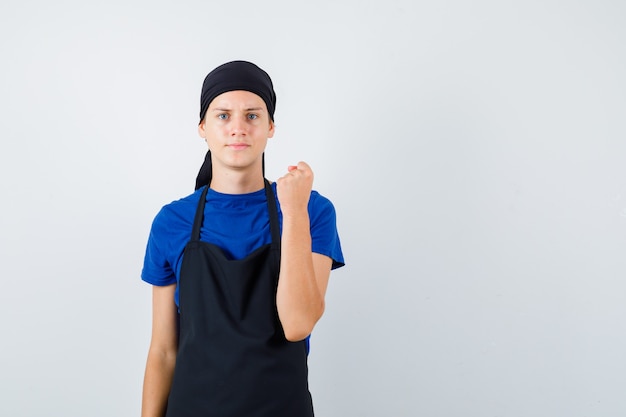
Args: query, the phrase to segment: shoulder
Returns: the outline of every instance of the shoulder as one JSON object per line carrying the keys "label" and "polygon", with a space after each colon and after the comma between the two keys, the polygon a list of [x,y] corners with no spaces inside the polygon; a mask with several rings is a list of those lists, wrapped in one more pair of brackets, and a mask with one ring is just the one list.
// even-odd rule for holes
{"label": "shoulder", "polygon": [[164,229],[176,229],[176,226],[183,226],[190,225],[193,220],[194,214],[197,208],[202,189],[199,189],[193,193],[182,198],[171,202],[162,207],[155,217],[152,227],[154,231]]}
{"label": "shoulder", "polygon": [[324,196],[314,189],[311,193],[309,201],[309,212],[311,217],[318,216],[330,216],[335,217],[335,209],[333,204],[330,199]]}

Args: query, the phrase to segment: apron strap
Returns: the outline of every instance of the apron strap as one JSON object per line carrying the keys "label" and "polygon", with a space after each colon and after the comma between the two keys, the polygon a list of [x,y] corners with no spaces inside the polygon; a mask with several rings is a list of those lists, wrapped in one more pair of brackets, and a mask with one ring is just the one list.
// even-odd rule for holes
{"label": "apron strap", "polygon": [[204,208],[206,200],[206,196],[209,188],[209,184],[207,184],[202,192],[199,200],[198,207],[195,214],[194,222],[192,230],[191,241],[200,241],[200,230],[202,225],[204,214]]}
{"label": "apron strap", "polygon": [[280,248],[280,227],[278,223],[278,214],[276,202],[272,187],[267,179],[265,179],[265,191],[268,204],[269,212],[271,234],[272,238],[272,242]]}

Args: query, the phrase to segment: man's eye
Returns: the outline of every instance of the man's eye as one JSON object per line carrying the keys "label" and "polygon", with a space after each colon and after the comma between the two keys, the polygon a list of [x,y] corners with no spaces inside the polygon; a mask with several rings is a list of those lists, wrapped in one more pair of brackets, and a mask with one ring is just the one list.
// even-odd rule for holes
{"label": "man's eye", "polygon": [[228,115],[224,113],[220,114],[217,115],[218,119],[222,120],[226,120],[228,117]]}
{"label": "man's eye", "polygon": [[258,115],[256,114],[248,114],[248,119],[249,119],[253,120],[258,118]]}

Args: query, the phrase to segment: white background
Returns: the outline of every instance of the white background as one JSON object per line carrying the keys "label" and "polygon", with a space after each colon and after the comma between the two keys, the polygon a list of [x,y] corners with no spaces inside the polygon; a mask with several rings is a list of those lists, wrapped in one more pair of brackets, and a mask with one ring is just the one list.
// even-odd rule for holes
{"label": "white background", "polygon": [[335,203],[347,266],[332,273],[326,313],[311,338],[310,381],[318,416],[614,417],[626,415],[626,54],[625,3],[616,0],[444,1],[123,1],[3,0],[0,6],[0,199],[0,279],[0,416],[137,416],[150,329],[150,287],[139,279],[150,223],[162,205],[190,193],[206,148],[196,132],[201,82],[210,69],[232,59],[252,60],[270,73],[277,89],[277,133],[267,146],[267,177],[277,179],[291,163],[306,159],[316,172],[315,188]]}

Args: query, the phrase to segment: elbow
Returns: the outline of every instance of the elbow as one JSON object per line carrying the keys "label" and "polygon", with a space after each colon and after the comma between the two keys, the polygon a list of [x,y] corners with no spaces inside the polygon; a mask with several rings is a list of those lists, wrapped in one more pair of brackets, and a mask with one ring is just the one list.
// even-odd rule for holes
{"label": "elbow", "polygon": [[298,342],[303,340],[312,333],[310,332],[293,330],[289,330],[289,331],[285,330],[285,337],[287,341],[292,342]]}
{"label": "elbow", "polygon": [[308,314],[297,319],[296,318],[289,320],[281,320],[282,325],[285,338],[290,342],[295,342],[302,341],[311,334],[316,324],[324,313],[324,303],[322,302],[319,306]]}

